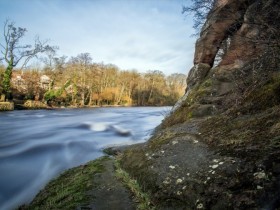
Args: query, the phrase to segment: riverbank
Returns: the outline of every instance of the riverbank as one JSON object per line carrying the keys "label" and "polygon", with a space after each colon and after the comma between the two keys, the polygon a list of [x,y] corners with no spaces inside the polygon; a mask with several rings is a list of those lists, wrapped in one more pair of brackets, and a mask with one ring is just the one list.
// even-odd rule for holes
{"label": "riverbank", "polygon": [[[263,130],[253,134],[257,127],[261,125],[264,118],[270,122],[275,121],[280,118],[280,108],[279,106],[260,114],[249,116],[240,116],[234,119],[231,123],[222,116],[192,119],[185,123],[167,128],[157,130],[151,139],[146,143],[122,147],[116,147],[105,150],[116,157],[93,161],[93,163],[99,163],[104,167],[110,160],[110,168],[98,175],[93,173],[90,182],[97,184],[89,189],[84,189],[77,186],[76,190],[85,195],[89,195],[88,200],[83,203],[77,202],[76,207],[83,205],[90,209],[112,209],[116,202],[122,202],[120,209],[125,209],[123,205],[130,209],[242,209],[277,209],[279,205],[279,182],[280,178],[279,149],[279,138],[272,138],[265,142],[258,140],[257,136],[263,136],[267,131],[279,133],[278,124],[272,127],[262,125]],[[38,194],[31,204],[23,209],[43,206],[36,206],[39,200],[53,199],[61,184],[65,182],[65,187],[73,185],[66,182],[68,178],[63,174],[56,180],[48,184],[46,188]],[[116,177],[119,169],[128,175],[127,182],[139,186],[136,192],[125,184],[122,179],[114,179],[112,183],[112,177]],[[136,207],[140,204],[133,199],[139,192],[147,197],[149,206],[144,208]],[[238,132],[244,142],[238,142],[230,135]],[[125,187],[130,189],[121,199],[119,196],[119,191]],[[242,130],[242,124],[255,123],[251,128]],[[80,171],[80,179],[84,176],[83,171],[87,164],[76,169]],[[62,199],[66,206],[68,202],[67,197]],[[64,174],[73,174],[72,169]],[[53,191],[48,191],[50,186],[54,187]],[[231,133],[226,133],[226,129],[230,129]],[[233,139],[228,142],[228,138]]]}
{"label": "riverbank", "polygon": [[[0,102],[0,111],[4,111],[23,110],[29,110],[48,109],[65,109],[88,108],[99,108],[106,107],[110,108],[115,107],[149,107],[149,106],[145,106],[127,105],[104,105],[96,106],[98,105],[86,106],[71,106],[73,105],[65,106],[51,106],[47,104],[40,101],[28,100],[15,100],[11,102]],[[163,107],[165,106],[160,106],[154,105],[156,106],[150,106],[151,107]]]}
{"label": "riverbank", "polygon": [[[268,82],[258,88],[254,89],[240,101],[238,105],[226,104],[222,106],[220,100],[228,100],[236,97],[233,89],[226,97],[211,96],[207,93],[216,90],[216,94],[220,94],[218,87],[221,86],[221,82],[214,78],[209,79],[190,93],[187,99],[180,104],[178,108],[166,117],[147,142],[126,147],[106,149],[106,151],[118,156],[119,168],[135,181],[143,193],[149,195],[149,208],[164,209],[218,209],[280,209],[280,122],[279,73],[274,73]],[[113,195],[107,202],[112,202],[117,198]],[[89,200],[87,205],[94,205],[94,201]],[[103,178],[102,183],[108,183]],[[109,190],[106,195],[111,195]],[[209,104],[205,104],[207,100]]]}
{"label": "riverbank", "polygon": [[23,205],[18,208],[22,210],[31,209],[107,209],[123,210],[124,209],[129,210],[140,209],[142,210],[153,209],[150,202],[149,195],[143,192],[136,180],[133,179],[124,171],[120,167],[117,159],[111,157],[105,156],[94,161],[91,161],[86,164],[68,170],[52,181],[41,191],[37,195],[29,205]]}

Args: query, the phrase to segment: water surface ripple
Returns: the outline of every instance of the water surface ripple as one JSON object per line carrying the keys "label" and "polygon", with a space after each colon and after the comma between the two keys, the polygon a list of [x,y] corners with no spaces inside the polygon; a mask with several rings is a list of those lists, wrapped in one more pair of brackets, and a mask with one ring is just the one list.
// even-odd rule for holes
{"label": "water surface ripple", "polygon": [[103,155],[102,149],[111,145],[128,144],[132,144],[142,142],[147,140],[152,130],[160,123],[164,116],[170,109],[170,107],[132,107],[128,108],[105,108],[83,109],[38,110],[25,110],[0,113],[0,209],[8,210],[13,209],[22,204],[30,201],[48,181],[67,169],[87,162]]}

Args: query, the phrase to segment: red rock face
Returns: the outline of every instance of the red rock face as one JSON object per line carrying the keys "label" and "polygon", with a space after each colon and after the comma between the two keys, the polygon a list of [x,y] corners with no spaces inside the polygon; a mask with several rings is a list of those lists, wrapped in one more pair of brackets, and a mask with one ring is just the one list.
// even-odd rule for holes
{"label": "red rock face", "polygon": [[261,46],[256,44],[255,40],[260,36],[261,32],[258,24],[252,24],[249,19],[254,19],[257,13],[256,8],[256,4],[260,5],[260,2],[254,1],[250,2],[245,0],[218,0],[216,6],[208,16],[207,20],[201,31],[200,37],[197,41],[195,50],[194,61],[195,68],[192,68],[188,78],[188,83],[192,86],[198,83],[199,84],[207,74],[207,72],[203,71],[203,75],[199,75],[199,64],[208,65],[213,68],[216,55],[221,46],[223,41],[231,37],[230,45],[229,46],[218,66],[224,69],[237,68],[242,66],[245,62],[254,58],[262,51]]}
{"label": "red rock face", "polygon": [[238,1],[234,0],[221,0],[217,2],[217,6],[212,11],[209,15],[207,20],[202,30],[199,38],[196,43],[196,47],[194,60],[194,64],[202,63],[206,63],[212,66],[217,53],[221,46],[223,40],[227,38],[229,34],[239,29],[235,25],[242,20],[246,10],[247,5],[243,3],[243,0]]}

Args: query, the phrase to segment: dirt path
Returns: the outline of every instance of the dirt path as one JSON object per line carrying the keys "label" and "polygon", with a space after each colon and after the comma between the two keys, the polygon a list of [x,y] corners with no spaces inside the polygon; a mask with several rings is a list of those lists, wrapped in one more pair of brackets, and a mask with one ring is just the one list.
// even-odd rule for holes
{"label": "dirt path", "polygon": [[79,207],[78,209],[82,209],[105,210],[132,210],[136,209],[136,205],[133,200],[132,193],[116,178],[114,168],[114,160],[110,159],[103,162],[104,170],[103,172],[99,173],[94,176],[94,182],[96,187],[89,193],[94,198],[90,205],[86,206]]}

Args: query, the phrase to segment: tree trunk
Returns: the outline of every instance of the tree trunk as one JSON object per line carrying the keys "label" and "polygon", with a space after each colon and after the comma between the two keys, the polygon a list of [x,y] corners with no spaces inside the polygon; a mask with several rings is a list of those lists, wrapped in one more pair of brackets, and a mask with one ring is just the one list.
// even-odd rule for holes
{"label": "tree trunk", "polygon": [[4,73],[3,82],[3,88],[6,99],[8,99],[8,100],[12,98],[11,95],[11,85],[10,81],[11,82],[13,66],[13,59],[11,59]]}

